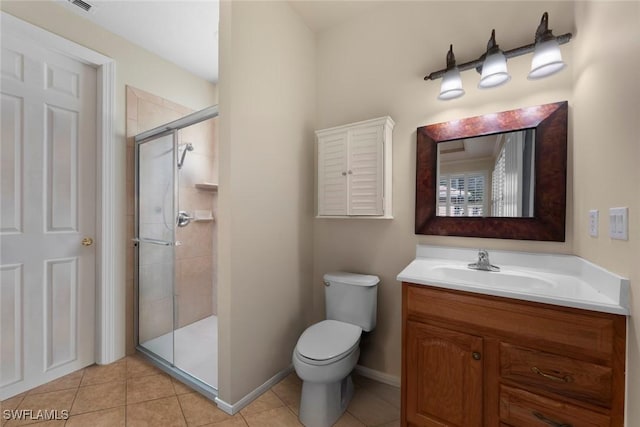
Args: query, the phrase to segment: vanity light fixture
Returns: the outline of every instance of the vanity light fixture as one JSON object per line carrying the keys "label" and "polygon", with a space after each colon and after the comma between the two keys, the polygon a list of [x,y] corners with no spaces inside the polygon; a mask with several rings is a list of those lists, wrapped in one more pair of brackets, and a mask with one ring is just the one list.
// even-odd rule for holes
{"label": "vanity light fixture", "polygon": [[447,57],[447,65],[446,69],[433,72],[423,78],[426,80],[435,80],[439,78],[443,78],[441,89],[438,99],[448,100],[460,97],[465,94],[460,77],[460,71],[474,69],[482,75],[477,87],[482,89],[496,87],[507,83],[511,78],[507,70],[506,60],[515,57],[534,52],[531,69],[527,77],[530,80],[547,77],[563,69],[566,65],[562,60],[559,45],[567,43],[571,40],[572,34],[568,33],[555,37],[548,28],[548,13],[544,12],[540,23],[536,31],[534,43],[522,46],[506,51],[501,50],[495,40],[495,30],[492,30],[491,37],[488,42],[486,52],[476,60],[457,65],[451,44]]}
{"label": "vanity light fixture", "polygon": [[450,49],[447,55],[447,68],[444,75],[440,93],[438,98],[442,100],[447,100],[457,98],[462,96],[466,93],[463,88],[459,70],[456,65],[455,56],[453,52],[453,46],[450,44]]}
{"label": "vanity light fixture", "polygon": [[566,65],[562,60],[559,44],[557,39],[548,28],[548,13],[545,12],[537,29],[536,34],[535,49],[532,61],[531,70],[528,75],[527,79],[536,79],[543,78],[556,73],[563,69]]}
{"label": "vanity light fixture", "polygon": [[492,30],[491,38],[488,42],[484,60],[482,65],[481,78],[478,84],[478,88],[485,89],[499,86],[508,82],[511,78],[507,70],[506,58],[504,54],[499,48],[495,40],[495,30]]}

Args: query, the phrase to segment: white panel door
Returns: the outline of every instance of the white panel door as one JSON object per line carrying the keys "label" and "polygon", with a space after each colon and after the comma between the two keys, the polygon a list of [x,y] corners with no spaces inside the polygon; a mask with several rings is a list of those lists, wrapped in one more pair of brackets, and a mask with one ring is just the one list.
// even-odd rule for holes
{"label": "white panel door", "polygon": [[4,399],[81,368],[94,362],[95,294],[95,245],[88,240],[95,237],[96,199],[96,69],[12,36],[2,28],[1,85],[1,117],[0,178],[1,182],[0,225],[0,399]]}

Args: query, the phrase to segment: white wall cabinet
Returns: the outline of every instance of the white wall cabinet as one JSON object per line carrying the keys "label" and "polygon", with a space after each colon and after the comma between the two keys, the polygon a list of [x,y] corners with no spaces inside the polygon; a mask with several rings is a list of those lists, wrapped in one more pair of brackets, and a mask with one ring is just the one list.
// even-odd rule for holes
{"label": "white wall cabinet", "polygon": [[316,131],[318,159],[317,196],[318,217],[357,217],[392,218],[392,131],[395,123],[389,116]]}

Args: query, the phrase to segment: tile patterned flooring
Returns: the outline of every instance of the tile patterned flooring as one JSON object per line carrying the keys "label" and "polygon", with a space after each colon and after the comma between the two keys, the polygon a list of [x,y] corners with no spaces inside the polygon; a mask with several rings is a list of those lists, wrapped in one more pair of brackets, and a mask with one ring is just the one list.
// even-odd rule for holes
{"label": "tile patterned flooring", "polygon": [[[68,375],[1,402],[0,415],[2,427],[34,425],[34,420],[4,420],[4,410],[33,410],[34,415],[38,410],[68,410],[69,419],[37,422],[37,427],[170,427],[177,426],[238,427],[277,427],[300,426],[297,416],[302,382],[292,373],[234,416],[229,415],[217,408],[215,404],[153,366],[139,355],[126,357],[112,364],[102,366],[94,365]],[[347,411],[334,426],[340,427],[394,427],[400,425],[400,393],[398,389],[354,374],[355,394]]]}

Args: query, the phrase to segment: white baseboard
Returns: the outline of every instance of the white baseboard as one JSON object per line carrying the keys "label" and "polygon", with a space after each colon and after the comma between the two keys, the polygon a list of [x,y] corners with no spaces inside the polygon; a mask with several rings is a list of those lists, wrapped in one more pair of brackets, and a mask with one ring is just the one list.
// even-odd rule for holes
{"label": "white baseboard", "polygon": [[[231,415],[238,413],[242,409],[283,379],[293,371],[293,366],[289,365],[288,367],[279,372],[264,383],[239,400],[234,404],[227,403],[218,397],[215,398],[216,405],[223,411]],[[400,387],[400,378],[392,375],[359,365],[356,365],[354,370],[360,375],[372,379],[376,381],[396,387]]]}
{"label": "white baseboard", "polygon": [[218,407],[219,408],[226,413],[230,415],[234,415],[239,409],[234,410],[234,405],[232,405],[222,400],[218,397],[217,396],[214,400]]}
{"label": "white baseboard", "polygon": [[400,387],[401,381],[399,377],[388,374],[369,368],[360,365],[356,365],[355,372],[364,377],[366,377],[382,383],[390,385],[396,387]]}
{"label": "white baseboard", "polygon": [[217,397],[215,399],[217,406],[223,411],[231,415],[238,413],[242,409],[283,379],[293,371],[293,365],[289,365],[288,367],[279,372],[264,383],[239,400],[236,404],[231,404],[224,401]]}

